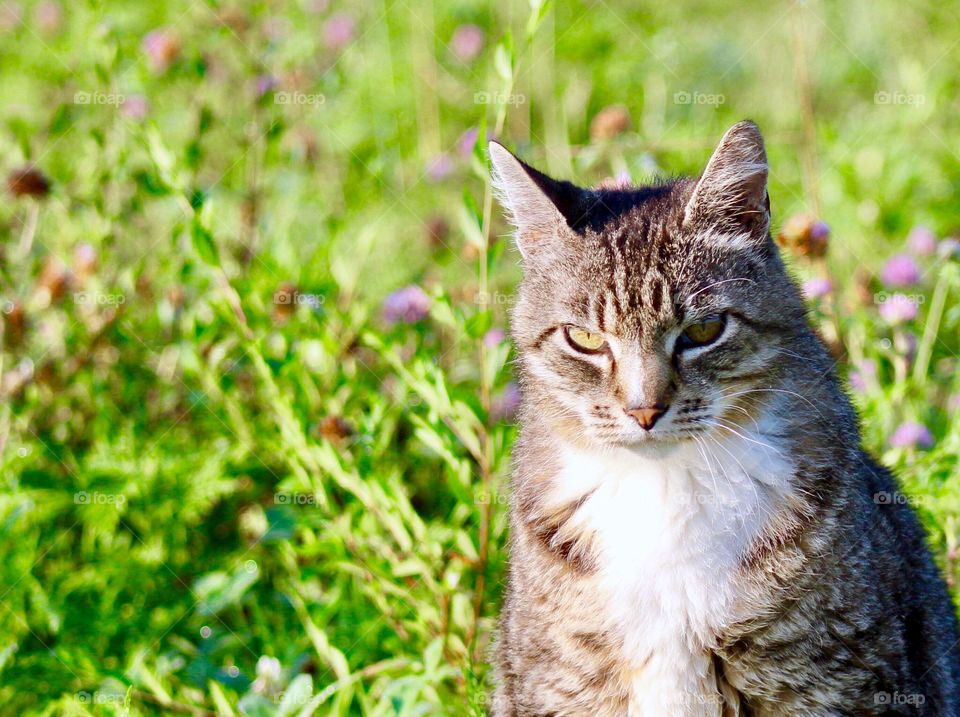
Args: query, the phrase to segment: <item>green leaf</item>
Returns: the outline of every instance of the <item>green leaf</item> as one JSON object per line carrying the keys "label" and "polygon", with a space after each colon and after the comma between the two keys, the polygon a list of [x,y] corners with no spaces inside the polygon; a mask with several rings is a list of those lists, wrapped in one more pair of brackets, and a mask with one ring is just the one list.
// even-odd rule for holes
{"label": "green leaf", "polygon": [[307,674],[301,674],[292,680],[283,694],[282,700],[276,713],[277,717],[286,717],[295,713],[308,702],[313,692],[313,687],[312,678]]}
{"label": "green leaf", "polygon": [[252,560],[247,560],[230,575],[223,572],[214,572],[202,577],[196,584],[194,590],[200,601],[197,607],[197,612],[202,615],[211,615],[219,613],[227,608],[238,604],[251,586],[258,580],[260,574],[258,564]]}
{"label": "green leaf", "polygon": [[213,236],[200,221],[199,216],[195,215],[191,224],[191,237],[193,247],[197,254],[206,264],[214,266],[219,266],[219,259]]}
{"label": "green leaf", "polygon": [[241,698],[238,704],[238,708],[243,717],[274,717],[278,714],[276,706],[264,696],[254,693],[248,693]]}

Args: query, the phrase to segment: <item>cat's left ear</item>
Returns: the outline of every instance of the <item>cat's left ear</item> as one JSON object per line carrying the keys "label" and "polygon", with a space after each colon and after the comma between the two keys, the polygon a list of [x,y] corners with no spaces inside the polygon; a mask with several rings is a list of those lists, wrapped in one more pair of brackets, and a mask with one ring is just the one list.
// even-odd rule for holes
{"label": "cat's left ear", "polygon": [[768,165],[763,139],[759,129],[753,122],[746,120],[738,123],[728,130],[714,152],[685,209],[684,226],[697,227],[708,227],[739,234],[748,233],[759,241],[765,239],[770,225],[770,207],[767,189]]}
{"label": "cat's left ear", "polygon": [[517,245],[525,260],[534,260],[552,254],[586,218],[590,208],[590,192],[566,181],[553,179],[520,160],[499,143],[490,141],[488,149],[493,171],[492,177],[497,196],[508,211],[517,231]]}

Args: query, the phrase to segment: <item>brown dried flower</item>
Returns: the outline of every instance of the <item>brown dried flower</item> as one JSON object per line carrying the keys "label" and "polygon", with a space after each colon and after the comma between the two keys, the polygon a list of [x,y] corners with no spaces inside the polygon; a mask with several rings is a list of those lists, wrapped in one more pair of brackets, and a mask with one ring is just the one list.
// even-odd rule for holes
{"label": "brown dried flower", "polygon": [[593,118],[590,128],[590,134],[593,139],[609,139],[626,131],[630,126],[630,116],[628,111],[624,106],[614,105],[603,109]]}
{"label": "brown dried flower", "polygon": [[28,165],[15,170],[8,175],[7,182],[8,190],[16,197],[30,196],[40,198],[46,197],[50,191],[50,182],[41,171],[32,165]]}
{"label": "brown dried flower", "polygon": [[799,214],[791,217],[786,220],[777,236],[777,240],[780,245],[802,256],[813,258],[821,258],[826,255],[828,246],[829,228],[824,222],[815,220],[811,216],[804,214]]}

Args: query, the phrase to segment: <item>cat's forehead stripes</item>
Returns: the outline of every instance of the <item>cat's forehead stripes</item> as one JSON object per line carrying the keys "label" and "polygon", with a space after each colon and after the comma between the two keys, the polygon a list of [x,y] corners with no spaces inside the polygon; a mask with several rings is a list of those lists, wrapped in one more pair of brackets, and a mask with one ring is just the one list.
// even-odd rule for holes
{"label": "cat's forehead stripes", "polygon": [[638,339],[652,326],[657,326],[674,317],[674,280],[670,273],[671,266],[677,264],[676,247],[672,241],[672,233],[680,229],[676,223],[648,219],[638,210],[622,217],[600,235],[591,237],[599,246],[592,268],[598,283],[591,290],[589,318],[602,331],[621,335],[625,338]]}

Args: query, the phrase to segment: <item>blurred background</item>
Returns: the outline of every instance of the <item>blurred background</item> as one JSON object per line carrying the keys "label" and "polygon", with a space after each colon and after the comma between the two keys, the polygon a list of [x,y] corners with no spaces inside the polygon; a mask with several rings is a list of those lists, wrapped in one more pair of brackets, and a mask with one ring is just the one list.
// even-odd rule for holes
{"label": "blurred background", "polygon": [[862,414],[866,446],[900,473],[907,492],[876,499],[911,502],[919,510],[952,586],[956,577],[960,384],[957,375],[960,276],[957,247],[959,7],[930,0],[855,2],[590,2],[383,0],[76,2],[1,0],[0,22],[0,439],[0,715],[485,715],[490,641],[504,576],[509,457],[518,392],[511,376],[508,316],[520,267],[489,185],[483,139],[496,136],[537,167],[584,184],[699,172],[725,128],[746,116],[758,122],[768,139],[775,232]]}

